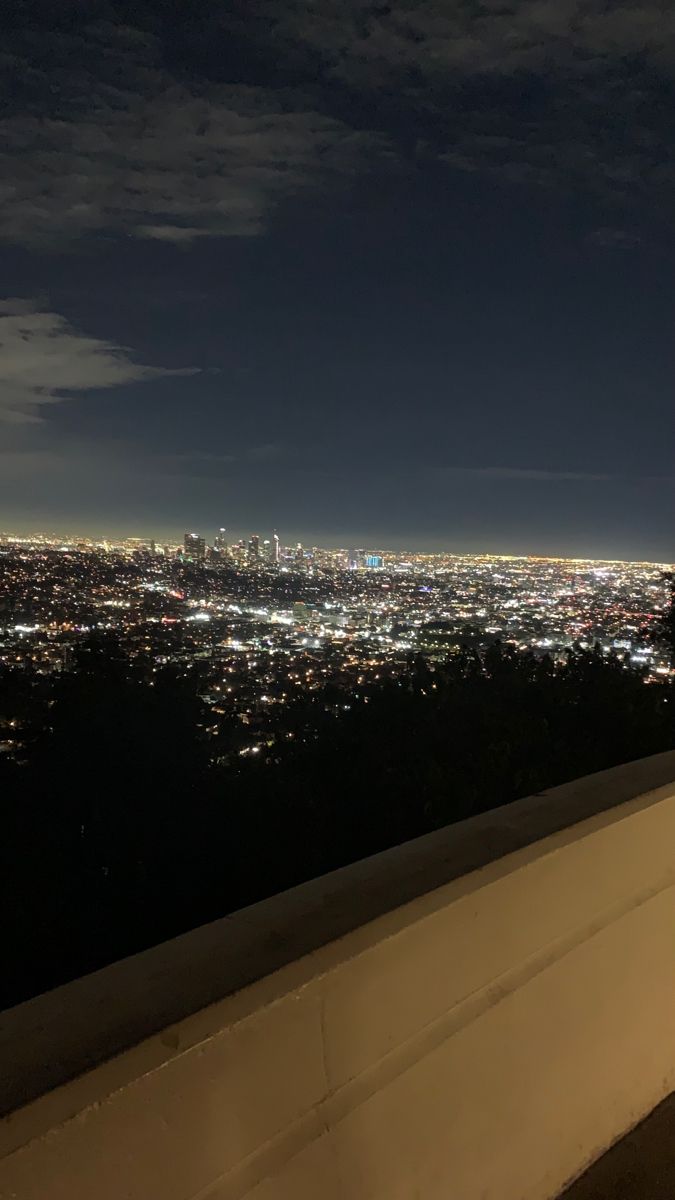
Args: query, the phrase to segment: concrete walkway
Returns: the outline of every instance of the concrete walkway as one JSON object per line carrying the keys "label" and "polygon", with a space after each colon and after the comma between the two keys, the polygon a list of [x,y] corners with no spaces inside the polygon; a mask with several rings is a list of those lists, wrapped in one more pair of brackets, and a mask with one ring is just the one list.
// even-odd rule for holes
{"label": "concrete walkway", "polygon": [[631,1132],[615,1145],[564,1193],[564,1200],[675,1200],[675,1094],[674,1092]]}

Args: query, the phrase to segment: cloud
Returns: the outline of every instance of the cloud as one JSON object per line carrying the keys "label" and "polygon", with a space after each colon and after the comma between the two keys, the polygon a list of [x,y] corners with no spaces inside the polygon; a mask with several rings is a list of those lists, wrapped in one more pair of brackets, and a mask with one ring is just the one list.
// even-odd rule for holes
{"label": "cloud", "polygon": [[590,233],[587,240],[590,244],[612,249],[629,250],[636,248],[641,242],[640,236],[628,230],[603,227],[595,230]]}
{"label": "cloud", "polygon": [[[602,0],[521,0],[510,6],[495,0],[396,0],[382,5],[363,0],[261,0],[242,17],[240,7],[203,0],[197,21],[172,18],[174,45],[169,68],[163,41],[167,26],[158,20],[155,35],[94,17],[110,8],[93,1],[90,20],[54,20],[42,32],[37,21],[10,32],[0,53],[9,83],[0,125],[0,240],[60,247],[82,237],[127,237],[184,247],[208,237],[249,237],[264,233],[277,206],[314,188],[338,189],[375,163],[442,160],[454,171],[479,172],[508,184],[545,187],[594,198],[612,210],[640,200],[659,221],[672,203],[675,181],[670,115],[675,99],[675,9],[655,0],[608,5]],[[227,85],[228,67],[238,55],[246,67],[236,73],[248,84]],[[595,222],[619,230],[624,219],[613,211]]]}
{"label": "cloud", "polygon": [[509,183],[553,187],[577,194],[588,193],[611,206],[639,199],[662,211],[665,195],[670,207],[675,180],[670,114],[675,98],[675,9],[656,0],[629,0],[608,6],[603,0],[518,0],[516,4],[477,0],[448,5],[447,0],[397,0],[380,6],[359,0],[326,0],[311,6],[296,0],[282,6],[271,0],[264,12],[277,17],[273,35],[282,52],[298,55],[297,45],[304,47],[307,63],[319,64],[322,74],[357,96],[369,98],[369,111],[376,107],[390,130],[402,129],[419,156],[440,157],[457,170],[487,173]]}
{"label": "cloud", "polygon": [[269,442],[250,447],[246,455],[250,461],[263,463],[276,460],[283,456],[285,451],[284,446],[278,443]]}
{"label": "cloud", "polygon": [[185,477],[200,478],[219,477],[230,472],[226,470],[236,464],[240,467],[248,467],[252,464],[263,464],[275,461],[284,455],[285,447],[278,443],[264,443],[247,447],[237,447],[236,453],[215,453],[196,450],[170,454],[161,454],[153,456],[155,464],[162,473],[177,474]]}
{"label": "cloud", "polygon": [[545,482],[574,481],[605,482],[614,478],[611,474],[552,470],[533,468],[491,467],[469,467],[451,466],[437,468],[435,472],[437,476],[446,477],[463,477],[505,480]]}
{"label": "cloud", "polygon": [[85,235],[121,235],[182,245],[207,236],[252,236],[264,230],[272,210],[281,200],[327,180],[349,175],[374,147],[374,140],[317,111],[299,107],[295,97],[260,87],[184,84],[162,67],[158,47],[150,38],[116,26],[93,24],[77,35],[55,34],[51,46],[33,38],[24,58],[16,57],[10,68],[18,83],[28,77],[23,104],[0,120],[0,238],[10,242],[57,244]]}
{"label": "cloud", "polygon": [[521,0],[508,6],[496,0],[470,0],[450,6],[445,0],[404,0],[379,6],[358,0],[326,0],[310,9],[300,0],[286,6],[286,27],[293,25],[304,41],[322,50],[334,72],[348,78],[362,64],[384,75],[420,67],[429,75],[443,75],[449,70],[459,74],[508,75],[523,71],[564,70],[587,71],[597,60],[628,55],[649,55],[665,67],[675,67],[675,14],[657,0],[606,5],[603,0]]}
{"label": "cloud", "polygon": [[43,408],[66,400],[75,394],[118,387],[130,383],[176,375],[196,374],[197,368],[173,369],[148,366],[134,361],[129,350],[107,341],[89,336],[75,329],[62,315],[41,309],[22,299],[6,299],[0,303],[0,421],[17,423],[40,421]]}
{"label": "cloud", "polygon": [[190,452],[158,454],[153,455],[151,461],[152,469],[161,475],[179,476],[185,479],[189,478],[196,479],[220,478],[229,473],[227,469],[237,462],[237,456],[229,453],[208,453],[196,451]]}

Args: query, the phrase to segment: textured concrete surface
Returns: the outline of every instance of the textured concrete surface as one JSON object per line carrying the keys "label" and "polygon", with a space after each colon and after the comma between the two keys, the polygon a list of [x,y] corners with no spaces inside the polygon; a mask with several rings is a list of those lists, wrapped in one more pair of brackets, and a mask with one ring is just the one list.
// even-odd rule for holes
{"label": "textured concrete surface", "polygon": [[616,1144],[564,1193],[564,1200],[672,1200],[675,1195],[675,1093],[673,1093],[633,1130]]}

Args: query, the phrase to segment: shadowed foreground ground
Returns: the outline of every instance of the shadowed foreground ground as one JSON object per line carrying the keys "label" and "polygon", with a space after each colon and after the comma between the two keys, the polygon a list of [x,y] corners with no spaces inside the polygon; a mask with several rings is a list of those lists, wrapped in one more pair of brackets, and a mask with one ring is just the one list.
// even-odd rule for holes
{"label": "shadowed foreground ground", "polygon": [[633,1130],[616,1144],[564,1193],[565,1200],[673,1200],[675,1196],[675,1093],[673,1093]]}

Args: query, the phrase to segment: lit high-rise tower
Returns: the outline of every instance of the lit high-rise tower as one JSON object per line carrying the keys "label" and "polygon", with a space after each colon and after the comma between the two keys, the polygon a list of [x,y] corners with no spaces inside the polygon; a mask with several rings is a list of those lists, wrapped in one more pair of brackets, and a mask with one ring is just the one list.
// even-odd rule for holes
{"label": "lit high-rise tower", "polygon": [[197,561],[203,561],[205,557],[205,539],[197,534],[186,532],[184,536],[184,556],[189,559]]}

